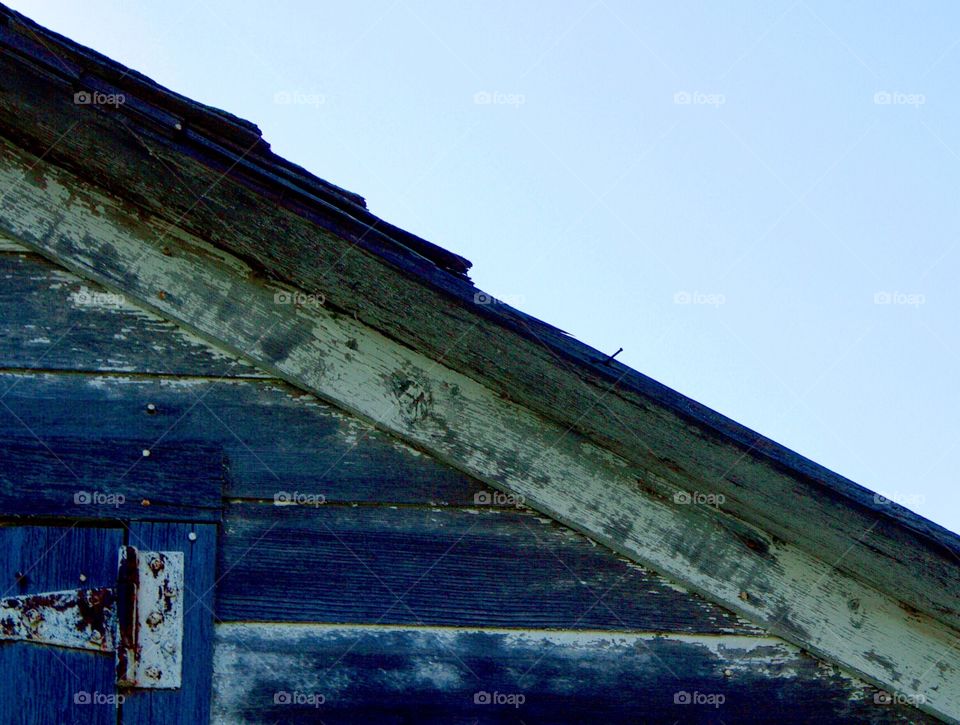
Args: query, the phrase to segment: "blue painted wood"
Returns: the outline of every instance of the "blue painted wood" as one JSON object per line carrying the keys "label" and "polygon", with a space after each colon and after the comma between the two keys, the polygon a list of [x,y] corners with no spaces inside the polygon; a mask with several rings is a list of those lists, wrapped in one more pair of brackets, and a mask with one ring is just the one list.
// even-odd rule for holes
{"label": "blue painted wood", "polygon": [[[96,725],[116,725],[117,715],[114,655],[42,646],[27,642],[0,642],[0,723],[7,725],[56,725],[62,723],[90,723]],[[113,528],[87,528],[74,525],[59,527],[0,526],[0,597],[87,587],[115,586],[118,550],[123,541],[123,531]],[[18,572],[24,575],[18,580]]]}
{"label": "blue painted wood", "polygon": [[[227,471],[226,496],[272,500],[280,492],[325,496],[328,501],[374,501],[396,503],[471,503],[483,486],[451,468],[396,442],[393,438],[285,384],[274,381],[177,381],[152,378],[123,378],[93,375],[0,374],[0,439],[29,437],[32,430],[41,439],[89,441],[92,451],[115,439],[131,446],[131,456],[161,440],[165,447],[221,446]],[[51,455],[50,470],[55,471],[56,461]]]}
{"label": "blue painted wood", "polygon": [[0,258],[0,368],[116,371],[219,376],[267,376],[259,370],[188,335],[172,323],[137,308],[93,282],[87,281],[33,254],[5,253]]}
{"label": "blue painted wood", "polygon": [[226,510],[220,555],[217,615],[222,621],[265,621],[527,627],[544,628],[755,633],[759,630],[733,614],[693,594],[671,587],[662,577],[621,558],[568,529],[527,512],[351,506],[274,506],[262,504],[235,504]]}
{"label": "blue painted wood", "polygon": [[375,723],[382,725],[508,724],[519,725],[675,723],[858,723],[932,723],[937,721],[908,706],[875,704],[876,689],[855,681],[795,649],[779,645],[751,645],[748,638],[728,638],[724,647],[710,648],[702,642],[670,638],[587,636],[573,638],[548,632],[451,631],[354,628],[290,628],[239,625],[218,627],[216,648],[215,717],[223,721],[253,723]]}
{"label": "blue painted wood", "polygon": [[[191,725],[210,722],[213,632],[213,606],[215,583],[216,526],[208,524],[187,524],[135,522],[128,525],[128,544],[147,550],[167,551],[183,551],[185,555],[185,577],[183,673],[182,687],[178,690],[128,690],[122,709],[121,724]],[[191,541],[191,532],[196,538]]]}
{"label": "blue painted wood", "polygon": [[[214,445],[193,442],[165,443],[151,447],[149,457],[142,453],[153,441],[96,438],[22,437],[5,435],[0,438],[0,515],[59,516],[77,519],[166,519],[219,520],[225,476],[222,450]],[[0,406],[0,420],[8,412]]]}

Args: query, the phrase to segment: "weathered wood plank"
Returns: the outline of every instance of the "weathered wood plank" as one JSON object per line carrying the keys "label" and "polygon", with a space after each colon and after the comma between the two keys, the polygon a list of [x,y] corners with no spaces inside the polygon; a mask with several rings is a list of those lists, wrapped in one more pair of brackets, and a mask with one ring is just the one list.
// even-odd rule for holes
{"label": "weathered wood plank", "polygon": [[171,323],[132,304],[121,295],[109,292],[96,283],[85,281],[33,254],[0,255],[0,368],[139,372],[226,377],[266,377],[265,373],[215,348]]}
{"label": "weathered wood plank", "polygon": [[[227,497],[274,500],[274,496],[321,496],[330,501],[374,501],[392,503],[472,504],[477,493],[489,490],[455,470],[407,446],[367,424],[279,381],[172,380],[143,377],[17,373],[0,375],[0,457],[4,438],[28,438],[30,429],[42,440],[87,442],[90,451],[75,450],[93,464],[101,458],[109,468],[105,452],[113,445],[125,461],[160,442],[161,447],[218,447],[223,452],[198,465],[205,471],[223,461]],[[72,476],[50,453],[43,469],[69,489]],[[146,477],[143,484],[148,487],[156,458],[150,456],[131,472]],[[10,491],[15,494],[20,484],[8,476]],[[194,476],[186,466],[173,476]]]}
{"label": "weathered wood plank", "polygon": [[[222,451],[217,446],[188,443],[154,445],[154,440],[94,437],[64,438],[37,433],[43,438],[32,437],[27,430],[15,430],[20,422],[4,406],[0,406],[0,494],[0,515],[51,516],[84,519],[186,519],[216,521],[220,518],[225,474]],[[142,455],[149,448],[149,456]]]}
{"label": "weathered wood plank", "polygon": [[667,583],[661,576],[618,557],[567,528],[528,512],[331,506],[274,506],[242,504],[230,506],[225,516],[219,571],[217,614],[222,621],[290,621],[301,622],[458,625],[544,628],[679,631],[719,633],[757,633],[762,631],[720,607]]}
{"label": "weathered wood plank", "polygon": [[[793,536],[781,540],[733,516],[733,511],[678,504],[663,494],[679,481],[696,483],[698,476],[666,475],[661,454],[641,465],[602,449],[577,433],[504,398],[470,378],[362,325],[355,319],[324,308],[304,309],[276,303],[277,288],[264,285],[235,258],[225,272],[224,251],[143,215],[134,219],[104,194],[8,145],[0,169],[0,186],[11,189],[0,204],[0,226],[75,271],[135,297],[294,383],[371,420],[487,483],[524,496],[530,505],[591,535],[596,540],[673,578],[782,636],[872,681],[911,697],[923,693],[928,711],[960,720],[960,633],[929,615],[953,622],[958,578],[957,564],[923,542],[898,539],[892,522],[846,504],[833,513],[845,516],[843,528],[820,532],[822,509],[792,491],[798,480],[752,460],[755,472],[771,479],[769,490],[787,487],[777,506],[788,500],[798,524],[825,536],[823,548],[798,546]],[[691,430],[653,410],[658,425],[655,451],[672,454],[681,440],[692,449],[683,455],[735,464],[741,454],[721,441],[690,441]],[[865,571],[852,571],[841,555],[829,556],[840,539],[854,560],[871,564]],[[900,566],[898,546],[921,558]],[[871,569],[881,557],[889,567],[884,572]],[[170,253],[165,254],[157,240],[161,231]],[[578,414],[596,404],[595,398],[575,410]],[[645,435],[648,421],[638,423],[636,433]],[[881,592],[893,578],[896,592]]]}
{"label": "weathered wood plank", "polygon": [[221,723],[411,723],[575,723],[700,722],[859,723],[934,722],[906,704],[876,704],[877,690],[824,665],[774,637],[692,637],[646,634],[623,635],[518,631],[236,625],[217,625],[214,672],[214,715]]}
{"label": "weathered wood plank", "polygon": [[134,690],[127,692],[122,708],[120,723],[150,723],[154,725],[191,725],[210,722],[213,643],[213,610],[217,531],[214,525],[133,522],[128,526],[128,543],[144,550],[184,552],[184,626],[182,686],[176,690]]}
{"label": "weathered wood plank", "polygon": [[[598,363],[604,356],[553,328],[501,304],[474,305],[475,287],[423,259],[383,244],[362,244],[378,237],[379,228],[359,237],[336,222],[342,215],[304,201],[301,195],[241,172],[243,149],[213,153],[210,141],[172,132],[172,117],[156,110],[151,122],[71,105],[68,80],[54,78],[63,69],[54,62],[42,76],[12,58],[0,58],[7,84],[0,94],[0,122],[7,136],[88,179],[164,219],[216,244],[203,254],[225,248],[256,265],[256,275],[283,279],[310,293],[325,295],[330,304],[395,340],[457,370],[558,424],[561,430],[573,429],[649,474],[646,484],[669,496],[677,488],[723,494],[729,512],[872,586],[885,588],[885,581],[898,582],[885,593],[956,629],[960,626],[957,565],[958,537],[904,509],[874,501],[870,492],[618,363]],[[210,189],[203,203],[197,205],[193,189]],[[165,223],[149,227],[162,236]]]}
{"label": "weathered wood plank", "polygon": [[[4,642],[0,647],[0,722],[11,725],[36,725],[40,723],[90,723],[94,725],[115,725],[117,719],[114,654],[43,646],[30,642]],[[68,527],[31,527],[0,525],[0,596],[40,593],[85,587],[92,588],[116,586],[117,551],[124,541],[120,529]]]}
{"label": "weathered wood plank", "polygon": [[0,253],[33,253],[30,249],[19,243],[5,236],[0,235]]}

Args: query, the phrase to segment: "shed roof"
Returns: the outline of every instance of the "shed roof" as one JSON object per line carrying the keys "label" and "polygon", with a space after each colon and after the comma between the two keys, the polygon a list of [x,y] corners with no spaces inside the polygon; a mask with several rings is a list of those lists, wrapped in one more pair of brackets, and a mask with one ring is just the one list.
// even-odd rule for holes
{"label": "shed roof", "polygon": [[[264,284],[323,294],[333,327],[346,316],[378,343],[398,346],[398,360],[410,349],[445,372],[405,363],[414,372],[376,370],[399,406],[396,417],[379,420],[360,394],[316,379],[304,351],[316,341],[303,331],[303,314],[283,337],[258,345],[253,353],[231,337],[231,325],[208,323],[195,308],[167,299],[163,304],[136,281],[147,274],[127,260],[65,244],[54,227],[32,238],[10,209],[41,197],[8,198],[0,208],[6,231],[15,232],[42,253],[132,295],[145,299],[161,312],[242,353],[263,366],[358,413],[491,484],[524,493],[533,505],[626,554],[652,564],[795,641],[887,687],[908,674],[881,649],[850,654],[843,648],[826,647],[809,627],[839,614],[829,609],[795,623],[769,591],[751,599],[748,582],[758,582],[759,573],[723,571],[713,578],[708,560],[672,541],[676,562],[640,536],[630,511],[651,511],[704,536],[710,526],[722,532],[732,554],[745,546],[747,562],[769,565],[772,572],[789,569],[780,547],[789,545],[810,562],[881,595],[878,612],[889,603],[944,629],[936,631],[941,645],[960,628],[960,537],[945,529],[612,359],[555,327],[484,296],[466,276],[471,262],[371,214],[362,197],[327,182],[273,153],[256,125],[172,92],[131,69],[42,27],[0,4],[0,135],[36,156],[31,174],[49,166],[117,199],[117,215],[129,217],[120,226],[146,239],[139,226],[182,246],[185,254],[200,240],[245,265],[215,272],[250,285],[251,295]],[[519,410],[550,432],[542,456],[566,456],[535,481],[523,457],[521,434],[518,422],[515,439],[495,440],[497,432],[469,426],[446,412],[442,404],[475,406],[494,429],[498,415],[511,428]],[[676,495],[692,489],[724,496],[724,507],[691,512]],[[591,496],[610,496],[611,509],[578,500],[564,474],[598,486]],[[73,93],[123,94],[125,102],[115,106],[75,103]],[[480,387],[473,397],[459,398],[459,379]],[[939,713],[960,717],[960,701],[937,707]],[[618,517],[612,502],[628,499]],[[160,221],[178,231],[156,232]],[[776,588],[776,577],[756,586]],[[490,444],[465,442],[490,436]]]}

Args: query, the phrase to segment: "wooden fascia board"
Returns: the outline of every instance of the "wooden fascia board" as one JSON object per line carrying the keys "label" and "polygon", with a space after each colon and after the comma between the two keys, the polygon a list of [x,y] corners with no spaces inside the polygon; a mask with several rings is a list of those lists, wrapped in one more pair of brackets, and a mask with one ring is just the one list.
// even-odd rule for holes
{"label": "wooden fascia board", "polygon": [[864,582],[796,545],[740,520],[722,507],[677,504],[661,495],[663,466],[641,466],[601,447],[578,432],[514,402],[442,362],[383,335],[352,316],[323,306],[319,297],[305,298],[306,305],[283,304],[285,289],[261,280],[243,261],[178,228],[139,212],[68,172],[4,142],[0,164],[0,228],[43,255],[130,298],[282,378],[360,416],[484,482],[523,497],[526,503],[638,562],[654,568],[788,640],[884,688],[914,699],[928,712],[960,723],[960,632],[901,603],[878,587],[897,587],[900,582]]}

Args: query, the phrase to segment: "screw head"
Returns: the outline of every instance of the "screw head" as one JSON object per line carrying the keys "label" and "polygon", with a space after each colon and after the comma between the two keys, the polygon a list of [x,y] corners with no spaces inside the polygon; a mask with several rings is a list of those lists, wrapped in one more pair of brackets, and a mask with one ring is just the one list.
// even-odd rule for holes
{"label": "screw head", "polygon": [[188,535],[188,540],[192,542],[196,541],[197,539],[197,534],[194,532],[190,532]]}

